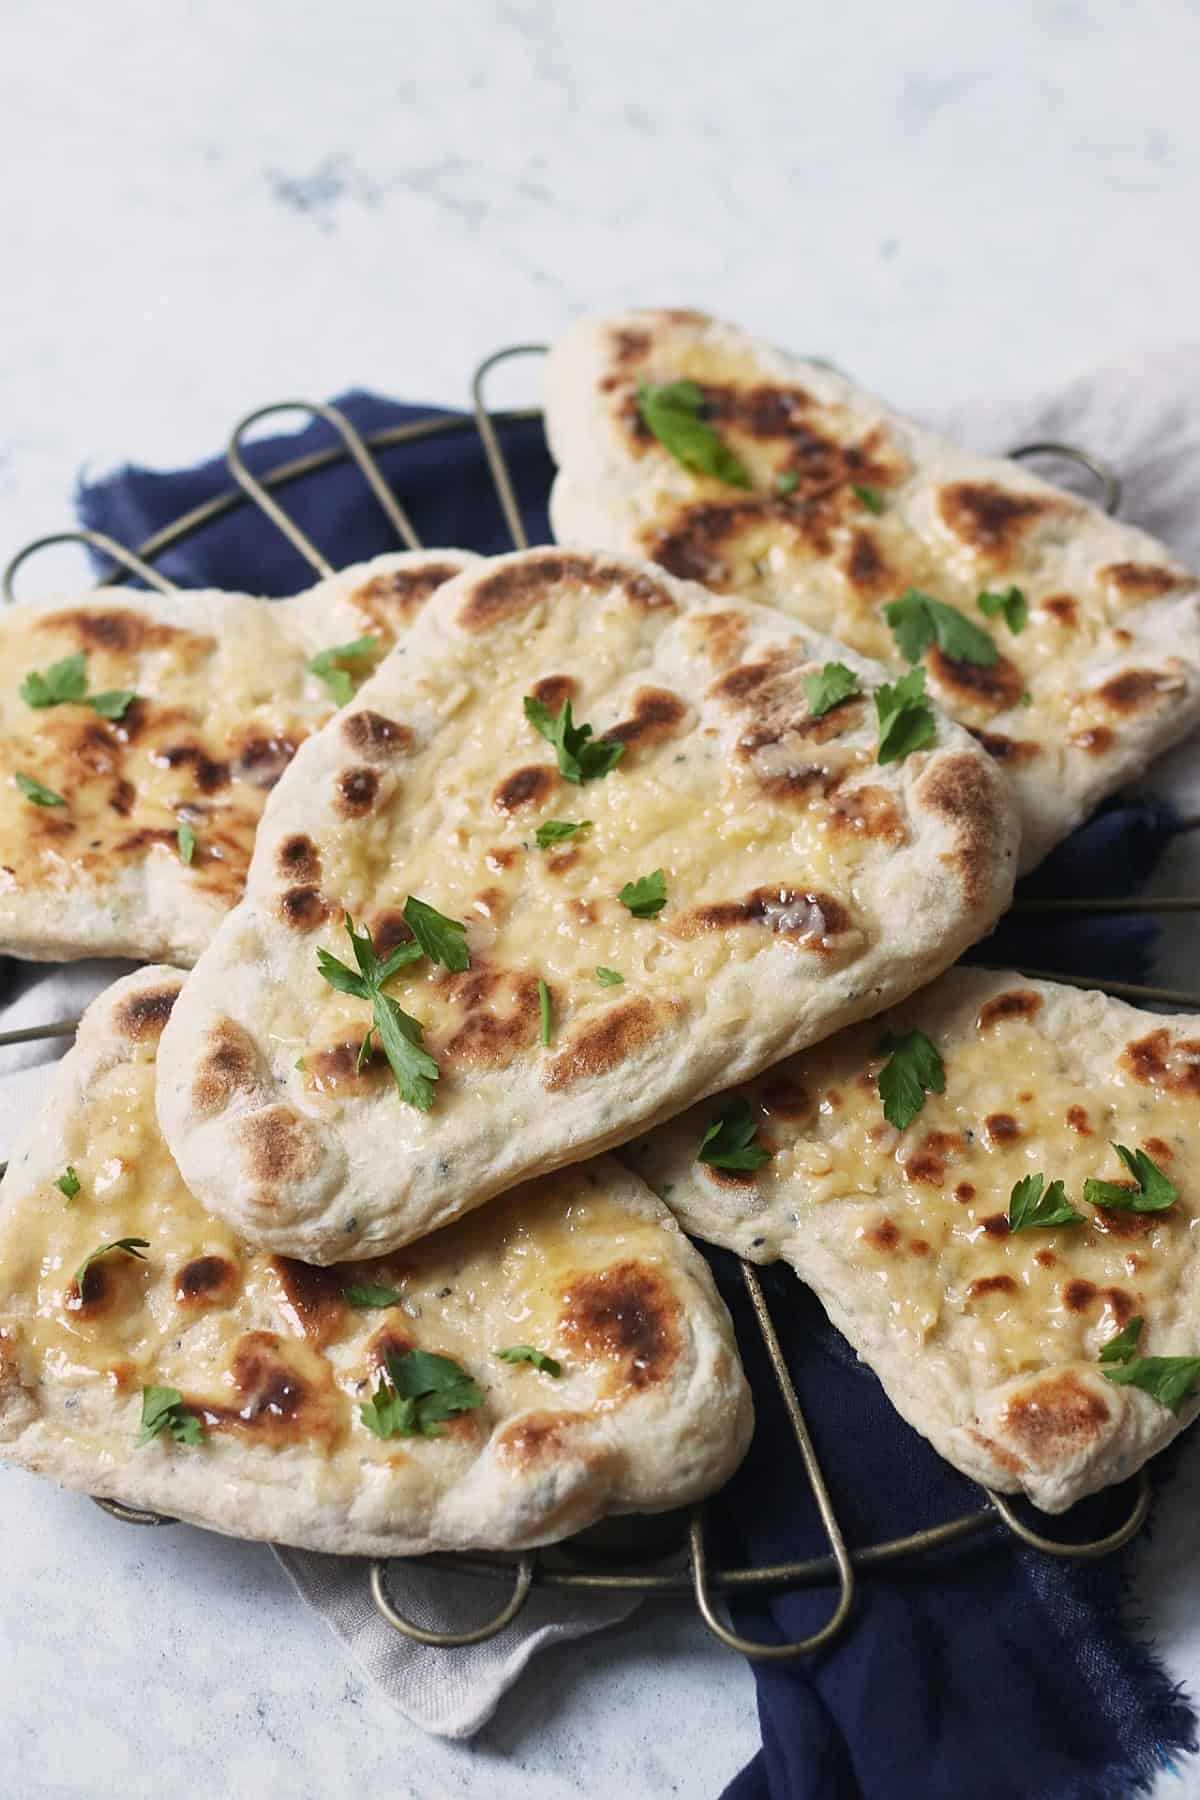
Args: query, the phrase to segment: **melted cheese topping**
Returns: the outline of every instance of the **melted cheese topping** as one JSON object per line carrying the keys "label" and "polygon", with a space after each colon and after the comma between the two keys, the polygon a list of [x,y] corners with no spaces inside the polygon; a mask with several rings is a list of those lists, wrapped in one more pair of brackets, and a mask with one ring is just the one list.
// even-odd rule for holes
{"label": "melted cheese topping", "polygon": [[[856,1269],[865,1289],[864,1310],[885,1312],[888,1330],[917,1348],[944,1345],[966,1352],[977,1392],[1025,1372],[1078,1359],[1094,1362],[1100,1345],[1135,1314],[1145,1317],[1141,1353],[1159,1354],[1187,1299],[1178,1274],[1200,1222],[1200,1158],[1196,1097],[1148,1086],[1119,1070],[1100,1083],[1081,1083],[1071,1048],[1031,1023],[1008,1019],[965,1043],[939,1043],[947,1071],[944,1095],[929,1094],[917,1119],[901,1134],[884,1121],[877,1089],[879,1026],[857,1029],[804,1059],[804,1094],[772,1095],[770,1075],[756,1091],[765,1114],[762,1137],[775,1154],[755,1179],[768,1207],[793,1208],[795,1257],[801,1266],[809,1233]],[[1109,1142],[1144,1148],[1178,1187],[1180,1199],[1161,1214],[1103,1213],[1081,1200],[1086,1177],[1129,1182]],[[1008,1205],[1014,1183],[1034,1172],[1065,1182],[1067,1199],[1087,1220],[1084,1225],[1008,1232]],[[697,1165],[697,1180],[721,1180]]]}
{"label": "melted cheese topping", "polygon": [[[399,1468],[476,1448],[499,1419],[539,1404],[581,1411],[611,1409],[640,1378],[625,1343],[592,1329],[580,1297],[591,1273],[635,1267],[643,1284],[661,1277],[665,1294],[678,1284],[669,1241],[658,1224],[615,1203],[599,1179],[574,1170],[515,1193],[393,1257],[323,1271],[254,1252],[196,1204],[179,1177],[155,1124],[153,1055],[147,1050],[96,1079],[84,1111],[62,1123],[62,1162],[73,1164],[82,1187],[70,1204],[50,1180],[5,1209],[0,1234],[0,1333],[26,1387],[137,1398],[145,1385],[176,1387],[210,1427],[274,1447],[297,1441],[328,1460],[327,1497],[354,1487],[363,1457]],[[486,1392],[484,1406],[449,1424],[444,1439],[378,1440],[361,1424],[355,1403],[374,1393],[381,1345],[432,1350],[456,1359]],[[529,1343],[564,1362],[558,1382],[495,1359],[494,1350]],[[344,1284],[378,1283],[400,1292],[400,1305],[362,1313],[343,1302]],[[144,1262],[114,1251],[95,1265],[80,1294],[75,1271],[95,1248],[123,1236],[147,1239]]]}

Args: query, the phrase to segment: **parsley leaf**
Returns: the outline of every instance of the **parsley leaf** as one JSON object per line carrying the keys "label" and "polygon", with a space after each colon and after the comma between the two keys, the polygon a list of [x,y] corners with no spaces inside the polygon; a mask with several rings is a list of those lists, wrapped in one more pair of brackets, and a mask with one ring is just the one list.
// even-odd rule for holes
{"label": "parsley leaf", "polygon": [[884,512],[884,497],[882,492],[878,487],[864,485],[853,485],[853,492],[865,509],[873,515],[878,516]]}
{"label": "parsley leaf", "polygon": [[875,703],[880,730],[877,762],[882,765],[901,760],[932,743],[936,735],[936,719],[925,696],[925,672],[923,668],[914,668],[892,685],[882,684],[875,693]]}
{"label": "parsley leaf", "polygon": [[1087,1177],[1084,1184],[1084,1199],[1094,1205],[1112,1210],[1127,1210],[1141,1213],[1163,1211],[1170,1207],[1179,1197],[1175,1186],[1142,1149],[1132,1151],[1124,1145],[1112,1144],[1113,1148],[1137,1183],[1133,1190],[1124,1185]]}
{"label": "parsley leaf", "polygon": [[776,492],[782,495],[787,495],[793,492],[799,486],[800,478],[799,472],[795,470],[783,470],[777,474],[775,481]]}
{"label": "parsley leaf", "polygon": [[982,591],[977,598],[977,605],[984,616],[993,617],[1002,613],[1010,631],[1015,635],[1022,631],[1028,620],[1028,603],[1022,590],[1014,585],[1002,591]]}
{"label": "parsley leaf", "polygon": [[597,966],[594,971],[597,979],[601,985],[608,986],[620,985],[624,983],[624,977],[619,972],[604,966]]}
{"label": "parsley leaf", "polygon": [[442,965],[453,972],[462,972],[470,967],[470,958],[467,946],[465,925],[444,915],[413,895],[409,895],[405,904],[403,916],[421,950],[434,962]]}
{"label": "parsley leaf", "polygon": [[57,1179],[54,1185],[60,1190],[69,1204],[81,1190],[81,1183],[73,1165],[68,1164],[62,1175]]}
{"label": "parsley leaf", "polygon": [[[374,1025],[402,1099],[420,1110],[429,1110],[433,1103],[433,1085],[440,1073],[436,1062],[422,1047],[424,1028],[381,989],[400,967],[420,958],[424,951],[418,942],[400,944],[382,964],[378,959],[368,930],[357,933],[349,913],[343,917],[359,968],[357,973],[321,947],[317,951],[318,972],[334,989],[371,1002]],[[370,1028],[359,1049],[359,1067],[369,1049]]]}
{"label": "parsley leaf", "polygon": [[352,672],[341,665],[374,662],[382,652],[383,647],[379,639],[366,635],[350,642],[321,651],[312,657],[308,664],[309,671],[322,679],[339,707],[348,703],[360,683],[370,671]]}
{"label": "parsley leaf", "polygon": [[1052,1180],[1047,1187],[1041,1172],[1025,1176],[1016,1182],[1011,1191],[1008,1219],[1011,1233],[1034,1227],[1048,1227],[1083,1223],[1083,1216],[1074,1210],[1066,1199],[1064,1181]]}
{"label": "parsley leaf", "polygon": [[111,1241],[100,1246],[88,1255],[78,1269],[75,1276],[75,1285],[81,1297],[85,1297],[85,1282],[89,1269],[101,1258],[113,1251],[121,1251],[140,1260],[146,1260],[143,1253],[149,1246],[149,1240],[133,1237],[129,1237]]}
{"label": "parsley leaf", "polygon": [[181,821],[177,828],[177,843],[179,859],[185,865],[191,865],[196,847],[196,837],[193,827],[186,821]]}
{"label": "parsley leaf", "polygon": [[44,786],[23,772],[15,771],[13,780],[24,796],[34,804],[51,807],[67,805],[64,797]]}
{"label": "parsley leaf", "polygon": [[379,1284],[364,1283],[347,1285],[342,1290],[342,1296],[346,1303],[357,1310],[368,1310],[392,1307],[401,1304],[401,1295],[393,1289]]}
{"label": "parsley leaf", "polygon": [[523,702],[525,716],[538,732],[554,746],[560,772],[566,780],[576,785],[606,776],[624,755],[624,744],[610,742],[590,742],[593,728],[588,724],[576,726],[573,721],[571,702],[567,698],[558,714],[552,714],[542,701],[527,695]]}
{"label": "parsley leaf", "polygon": [[109,720],[120,721],[137,696],[135,690],[109,690],[96,694],[86,696],[85,703],[102,717]]}
{"label": "parsley leaf", "polygon": [[956,609],[911,587],[900,599],[884,606],[884,615],[900,650],[910,663],[916,663],[934,642],[948,659],[990,666],[997,662],[1000,653],[989,634]]}
{"label": "parsley leaf", "polygon": [[87,687],[86,654],[81,652],[69,656],[53,664],[45,673],[33,672],[28,673],[19,687],[21,696],[31,708],[42,709],[82,699]]}
{"label": "parsley leaf", "polygon": [[752,485],[750,476],[743,463],[702,416],[704,397],[701,388],[689,379],[658,385],[639,382],[636,401],[641,419],[651,433],[683,467],[694,473],[708,475],[738,488],[749,489]]}
{"label": "parsley leaf", "polygon": [[541,1372],[556,1379],[562,1375],[562,1365],[555,1359],[535,1348],[527,1345],[517,1345],[495,1352],[496,1358],[510,1364],[529,1363]]}
{"label": "parsley leaf", "polygon": [[648,919],[655,917],[663,908],[666,902],[665,877],[663,869],[659,868],[648,875],[626,883],[619,892],[618,898],[634,917]]}
{"label": "parsley leaf", "polygon": [[942,1059],[936,1047],[927,1036],[917,1029],[902,1036],[887,1033],[879,1046],[879,1052],[890,1057],[878,1075],[878,1087],[885,1119],[899,1130],[904,1130],[921,1111],[927,1092],[942,1093],[945,1089],[945,1073]]}
{"label": "parsley leaf", "polygon": [[1102,1372],[1106,1379],[1121,1385],[1133,1385],[1146,1392],[1176,1413],[1193,1391],[1196,1382],[1200,1377],[1200,1357],[1134,1357],[1122,1363],[1104,1367]]}
{"label": "parsley leaf", "polygon": [[538,826],[535,833],[535,840],[538,848],[544,850],[551,845],[565,840],[591,829],[592,821],[588,820],[573,822],[550,820]]}
{"label": "parsley leaf", "polygon": [[1136,1316],[1131,1318],[1126,1326],[1102,1345],[1099,1351],[1099,1362],[1104,1363],[1112,1362],[1127,1363],[1135,1356],[1144,1325],[1144,1317]]}
{"label": "parsley leaf", "polygon": [[771,1153],[756,1141],[759,1124],[749,1103],[743,1099],[735,1099],[726,1105],[708,1126],[698,1152],[698,1161],[720,1169],[736,1171],[754,1171],[770,1158]]}
{"label": "parsley leaf", "polygon": [[543,1046],[548,1046],[551,1041],[551,1034],[552,1022],[550,989],[544,979],[539,977],[538,984],[538,989],[540,1016],[540,1040]]}
{"label": "parsley leaf", "polygon": [[137,1442],[139,1447],[167,1430],[176,1442],[196,1446],[203,1441],[205,1434],[203,1422],[196,1414],[185,1409],[181,1392],[170,1387],[150,1386],[143,1389],[141,1429]]}
{"label": "parsley leaf", "polygon": [[366,1427],[381,1438],[396,1436],[439,1436],[441,1420],[478,1408],[483,1402],[483,1393],[460,1366],[450,1358],[416,1349],[399,1353],[389,1352],[384,1355],[388,1380],[381,1376],[374,1398],[360,1405],[360,1414]]}
{"label": "parsley leaf", "polygon": [[820,718],[837,706],[860,692],[858,677],[847,667],[838,661],[825,664],[821,670],[805,677],[804,684],[811,717]]}

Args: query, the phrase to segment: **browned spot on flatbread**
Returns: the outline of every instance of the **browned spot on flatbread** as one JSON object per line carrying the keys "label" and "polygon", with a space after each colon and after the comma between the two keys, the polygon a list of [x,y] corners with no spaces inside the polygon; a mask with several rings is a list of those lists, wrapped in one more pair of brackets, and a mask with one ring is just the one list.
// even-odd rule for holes
{"label": "browned spot on flatbread", "polygon": [[246,1164],[253,1178],[267,1188],[275,1188],[311,1174],[321,1161],[322,1151],[319,1137],[313,1126],[284,1104],[276,1104],[246,1116],[238,1125],[237,1138],[245,1154]]}
{"label": "browned spot on flatbread", "polygon": [[1094,1303],[1098,1291],[1095,1284],[1086,1279],[1076,1278],[1065,1283],[1062,1292],[1063,1303],[1070,1312],[1085,1312]]}
{"label": "browned spot on flatbread", "polygon": [[311,885],[301,885],[287,889],[279,896],[278,905],[279,916],[290,929],[301,932],[308,932],[318,927],[328,915],[328,909],[319,889]]}
{"label": "browned spot on flatbread", "polygon": [[636,689],[632,698],[631,717],[616,724],[602,733],[600,741],[637,749],[669,740],[678,734],[688,715],[689,707],[679,696],[666,689],[650,687]]}
{"label": "browned spot on flatbread", "polygon": [[80,608],[44,614],[35,621],[38,630],[62,630],[68,632],[83,650],[133,653],[154,649],[170,649],[192,660],[215,649],[215,638],[155,621],[129,608]]}
{"label": "browned spot on flatbread", "polygon": [[1126,716],[1133,716],[1154,709],[1169,692],[1178,690],[1182,686],[1179,676],[1162,671],[1134,669],[1112,677],[1096,690],[1097,697],[1111,710]]}
{"label": "browned spot on flatbread", "polygon": [[1101,1289],[1101,1298],[1117,1324],[1122,1327],[1133,1314],[1136,1303],[1132,1297],[1123,1290],[1112,1286]]}
{"label": "browned spot on flatbread", "polygon": [[268,790],[276,784],[289,764],[306,733],[299,727],[294,735],[270,734],[250,730],[235,738],[233,768],[238,778],[259,789]]}
{"label": "browned spot on flatbread", "polygon": [[1047,1249],[1040,1249],[1034,1252],[1034,1259],[1041,1267],[1052,1268],[1057,1266],[1058,1260],[1056,1253]]}
{"label": "browned spot on flatbread", "polygon": [[1121,1056],[1121,1063],[1139,1083],[1164,1088],[1171,1092],[1192,1096],[1200,1095],[1200,1039],[1174,1039],[1167,1028],[1163,1027],[1127,1044]]}
{"label": "browned spot on flatbread", "polygon": [[670,1020],[681,1011],[681,1003],[655,1002],[644,996],[637,996],[606,1007],[593,1021],[580,1027],[552,1057],[542,1074],[542,1085],[550,1091],[560,1091],[578,1083],[613,1074],[624,1063],[640,1057],[661,1035]]}
{"label": "browned spot on flatbread", "polygon": [[400,909],[388,908],[372,916],[367,922],[374,948],[378,956],[384,958],[401,944],[413,941],[414,935]]}
{"label": "browned spot on flatbread", "polygon": [[316,1093],[364,1095],[373,1091],[379,1086],[387,1067],[386,1058],[375,1039],[365,1057],[361,1055],[362,1037],[355,1040],[346,1040],[307,1052],[301,1060],[308,1087]]}
{"label": "browned spot on flatbread", "polygon": [[824,892],[793,889],[785,884],[755,889],[742,899],[706,903],[686,909],[670,921],[671,934],[686,940],[713,931],[745,926],[766,927],[774,935],[826,955],[846,950],[855,939],[860,944],[862,939],[845,904]]}
{"label": "browned spot on flatbread", "polygon": [[1107,754],[1113,746],[1114,738],[1113,731],[1104,725],[1081,730],[1072,734],[1069,740],[1073,746],[1093,756],[1101,756]]}
{"label": "browned spot on flatbread", "polygon": [[421,567],[397,569],[375,575],[355,590],[351,596],[351,601],[367,622],[374,624],[390,636],[400,627],[410,624],[439,586],[458,575],[460,569],[450,564],[433,564]]}
{"label": "browned spot on flatbread", "polygon": [[582,1459],[591,1464],[600,1461],[605,1453],[599,1444],[585,1444],[589,1421],[586,1415],[572,1412],[539,1411],[524,1414],[503,1427],[494,1440],[497,1454],[505,1462],[524,1469]]}
{"label": "browned spot on flatbread", "polygon": [[1122,561],[1101,567],[1098,572],[1099,577],[1109,583],[1123,599],[1136,603],[1154,599],[1190,585],[1192,578],[1164,567],[1133,561]]}
{"label": "browned spot on flatbread", "polygon": [[853,530],[840,563],[841,570],[850,586],[863,598],[878,598],[895,586],[895,578],[880,548],[876,536],[862,527]]}
{"label": "browned spot on flatbread", "polygon": [[766,1112],[774,1116],[790,1120],[799,1120],[811,1112],[813,1105],[812,1097],[798,1078],[789,1074],[777,1072],[765,1081],[758,1093],[759,1102]]}
{"label": "browned spot on flatbread", "polygon": [[131,813],[137,797],[137,791],[133,783],[123,778],[118,780],[113,789],[109,799],[109,807],[122,818],[127,818]]}
{"label": "browned spot on flatbread", "polygon": [[415,1340],[407,1331],[389,1321],[373,1333],[366,1346],[366,1361],[368,1370],[377,1375],[388,1375],[387,1358],[403,1356],[415,1347]]}
{"label": "browned spot on flatbread", "polygon": [[545,865],[548,874],[562,878],[582,860],[582,853],[577,844],[551,850],[546,858]]}
{"label": "browned spot on flatbread", "polygon": [[445,992],[456,1020],[439,1051],[440,1060],[457,1069],[504,1069],[536,1042],[540,1027],[540,1006],[538,976],[528,971],[490,967],[478,956],[471,969],[447,978]]}
{"label": "browned spot on flatbread", "polygon": [[284,878],[295,882],[309,884],[319,882],[321,874],[321,861],[318,847],[310,837],[299,832],[286,838],[277,846],[276,859],[278,870]]}
{"label": "browned spot on flatbread", "polygon": [[989,897],[1004,841],[999,798],[993,781],[974,756],[957,753],[936,761],[923,774],[916,792],[924,806],[956,827],[956,848],[946,858],[958,873],[966,905],[973,910],[984,905]]}
{"label": "browned spot on flatbread", "polygon": [[652,337],[648,331],[627,327],[613,329],[611,336],[611,348],[614,361],[619,365],[626,365],[640,361],[647,355],[652,346]]}
{"label": "browned spot on flatbread", "polygon": [[1074,627],[1078,618],[1078,604],[1073,596],[1065,594],[1055,594],[1047,597],[1040,602],[1038,610],[1047,614],[1059,625],[1067,628]]}
{"label": "browned spot on flatbread", "polygon": [[295,1259],[280,1256],[271,1258],[271,1267],[280,1285],[284,1313],[307,1340],[318,1350],[341,1335],[349,1318],[349,1309],[343,1297],[344,1272],[336,1267],[317,1267]]}
{"label": "browned spot on flatbread", "polygon": [[901,845],[908,840],[908,831],[896,802],[886,790],[871,784],[831,792],[827,797],[829,808],[828,822],[830,830],[840,835],[851,835],[894,845]]}
{"label": "browned spot on flatbread", "polygon": [[1173,1160],[1174,1153],[1171,1147],[1161,1137],[1151,1136],[1144,1140],[1143,1147],[1147,1154],[1151,1156],[1160,1163]]}
{"label": "browned spot on flatbread", "polygon": [[940,1188],[943,1184],[945,1176],[945,1163],[942,1157],[922,1147],[907,1159],[902,1166],[902,1171],[906,1180],[912,1183]]}
{"label": "browned spot on flatbread", "polygon": [[137,1288],[143,1285],[146,1272],[145,1251],[140,1257],[118,1251],[88,1264],[81,1289],[76,1278],[71,1279],[64,1295],[63,1308],[75,1320],[89,1322],[111,1313],[121,1296],[126,1305],[133,1300]]}
{"label": "browned spot on flatbread", "polygon": [[892,1219],[885,1216],[865,1228],[863,1235],[866,1241],[874,1248],[884,1253],[893,1253],[901,1246],[902,1238],[899,1229]]}
{"label": "browned spot on flatbread", "polygon": [[933,645],[928,652],[928,664],[930,672],[939,685],[957,701],[993,713],[1006,711],[1019,703],[1024,688],[1024,680],[1018,668],[1007,658],[1002,655],[991,665],[948,657],[939,646]]}
{"label": "browned spot on flatbread", "polygon": [[348,1404],[334,1385],[329,1365],[302,1345],[290,1343],[271,1331],[246,1331],[234,1346],[230,1370],[231,1382],[240,1403],[232,1406],[191,1398],[186,1401],[187,1410],[199,1415],[209,1430],[241,1432],[276,1448],[295,1442],[330,1450],[345,1431]]}
{"label": "browned spot on flatbread", "polygon": [[552,713],[557,715],[567,700],[574,700],[578,692],[578,684],[574,678],[561,674],[554,674],[540,678],[531,688],[531,696],[541,702]]}
{"label": "browned spot on flatbread", "polygon": [[832,554],[840,509],[836,494],[831,490],[801,504],[789,504],[773,497],[759,496],[736,502],[706,503],[677,509],[670,527],[644,534],[645,548],[651,559],[681,578],[701,581],[716,592],[728,591],[735,579],[729,558],[739,538],[758,527],[768,529],[772,537],[810,556],[827,557]]}
{"label": "browned spot on flatbread", "polygon": [[985,751],[996,761],[1013,767],[1029,763],[1041,754],[1040,746],[1027,740],[1019,740],[1002,734],[989,732],[977,728],[972,730],[972,735]]}
{"label": "browned spot on flatbread", "polygon": [[191,1259],[178,1270],[175,1277],[174,1298],[177,1305],[193,1310],[201,1310],[209,1307],[230,1305],[241,1286],[241,1274],[236,1264],[224,1256],[211,1253]]}
{"label": "browned spot on flatbread", "polygon": [[1010,1221],[1006,1213],[998,1212],[980,1219],[980,1223],[984,1231],[988,1236],[996,1238],[1005,1237],[1009,1235],[1011,1231]]}
{"label": "browned spot on flatbread", "polygon": [[150,761],[157,766],[172,769],[188,766],[196,787],[200,793],[207,795],[214,793],[229,785],[231,778],[231,770],[229,762],[212,758],[204,745],[196,742],[183,742],[155,749],[150,752]]}
{"label": "browned spot on flatbread", "polygon": [[697,614],[691,621],[692,629],[700,640],[704,652],[715,667],[721,669],[738,660],[744,651],[749,628],[746,617],[743,613],[724,611]]}
{"label": "browned spot on flatbread", "polygon": [[955,1191],[956,1199],[963,1204],[967,1204],[975,1198],[976,1190],[971,1182],[963,1181],[957,1184]]}
{"label": "browned spot on flatbread", "polygon": [[968,1285],[966,1292],[968,1300],[982,1299],[994,1294],[1015,1294],[1019,1286],[1013,1276],[1006,1274],[997,1274],[972,1280]]}
{"label": "browned spot on flatbread", "polygon": [[1092,1129],[1087,1111],[1082,1105],[1073,1104],[1067,1108],[1065,1115],[1066,1122],[1077,1134],[1087,1136],[1092,1135]]}
{"label": "browned spot on flatbread", "polygon": [[505,815],[510,815],[526,807],[539,806],[547,802],[559,785],[560,779],[556,771],[546,764],[524,766],[505,777],[496,787],[492,796],[492,804],[495,810]]}
{"label": "browned spot on flatbread", "polygon": [[196,1071],[191,1090],[192,1105],[201,1115],[208,1115],[224,1109],[238,1092],[253,1092],[257,1084],[257,1050],[248,1033],[232,1019],[223,1016],[210,1028],[205,1041],[205,1049]]}
{"label": "browned spot on flatbread", "polygon": [[751,709],[774,712],[783,701],[798,718],[807,714],[807,706],[801,704],[799,685],[793,681],[783,684],[780,679],[796,670],[804,660],[800,645],[772,645],[760,653],[756,661],[740,664],[724,673],[709,689],[709,696],[726,704],[734,711]]}
{"label": "browned spot on flatbread", "polygon": [[1085,1387],[1076,1372],[1069,1370],[1043,1378],[1009,1401],[1004,1413],[1004,1429],[1028,1462],[1039,1468],[1074,1460],[1091,1449],[1100,1438],[1112,1415],[1104,1397],[1090,1387]]}
{"label": "browned spot on flatbread", "polygon": [[968,1435],[994,1462],[998,1466],[1012,1474],[1019,1473],[1021,1466],[1019,1459],[983,1433],[972,1427],[968,1429]]}
{"label": "browned spot on flatbread", "polygon": [[456,619],[462,630],[479,635],[522,617],[545,599],[550,589],[565,586],[595,594],[617,589],[638,611],[675,610],[675,602],[658,581],[603,559],[575,553],[529,553],[476,580]]}
{"label": "browned spot on flatbread", "polygon": [[180,990],[179,982],[138,992],[127,996],[119,1002],[113,1016],[114,1028],[119,1035],[136,1042],[146,1042],[156,1039],[164,1029]]}
{"label": "browned spot on flatbread", "polygon": [[580,1358],[600,1358],[615,1364],[613,1386],[639,1391],[665,1383],[680,1356],[679,1301],[657,1269],[646,1263],[628,1259],[604,1269],[578,1274],[562,1286],[559,1326],[563,1343]]}
{"label": "browned spot on flatbread", "polygon": [[985,1120],[985,1127],[992,1145],[1005,1145],[1016,1141],[1021,1135],[1021,1129],[1016,1119],[1011,1114],[1000,1112],[989,1114]]}
{"label": "browned spot on flatbread", "polygon": [[369,709],[349,713],[341,719],[339,729],[346,744],[357,754],[370,762],[383,762],[410,749],[414,740],[411,728]]}
{"label": "browned spot on flatbread", "polygon": [[361,818],[371,811],[378,795],[380,780],[378,772],[369,766],[342,770],[334,781],[334,809],[340,817],[348,819]]}
{"label": "browned spot on flatbread", "polygon": [[[1130,1239],[1145,1236],[1154,1230],[1158,1224],[1165,1222],[1159,1214],[1138,1212],[1126,1207],[1109,1209],[1097,1207],[1092,1216],[1091,1225],[1105,1235],[1120,1239]],[[1134,1184],[1126,1182],[1113,1182],[1113,1186],[1121,1187],[1131,1194],[1136,1192]]]}
{"label": "browned spot on flatbread", "polygon": [[1063,510],[1065,503],[1057,499],[1007,489],[994,482],[960,482],[944,486],[938,491],[937,509],[942,521],[961,541],[975,551],[1004,560],[1014,557],[1031,528],[1041,519]]}

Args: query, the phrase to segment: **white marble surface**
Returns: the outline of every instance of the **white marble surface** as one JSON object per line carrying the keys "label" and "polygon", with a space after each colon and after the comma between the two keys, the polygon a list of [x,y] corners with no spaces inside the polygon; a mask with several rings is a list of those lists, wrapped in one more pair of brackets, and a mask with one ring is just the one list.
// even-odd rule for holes
{"label": "white marble surface", "polygon": [[[309,9],[285,1],[0,0],[0,246],[0,553],[66,522],[77,468],[127,454],[168,464],[210,451],[240,411],[290,392],[320,395],[357,383],[429,401],[462,402],[469,367],[498,342],[547,337],[581,310],[636,299],[705,305],[836,360],[914,411],[940,412],[975,389],[1043,386],[1117,350],[1195,332],[1199,12],[1188,0],[1020,0],[989,10],[947,0],[865,0],[852,10],[786,0],[738,0],[737,6],[482,0],[353,0]],[[673,1612],[570,1649],[538,1671],[471,1748],[428,1743],[367,1688],[262,1552],[183,1530],[148,1535],[117,1527],[83,1503],[10,1473],[0,1476],[3,1796],[357,1795],[366,1792],[545,1800],[572,1794],[713,1795],[757,1742],[749,1674]],[[1174,1669],[1200,1690],[1196,1456],[1143,1560],[1142,1599]],[[1200,1793],[1194,1770],[1162,1791]]]}

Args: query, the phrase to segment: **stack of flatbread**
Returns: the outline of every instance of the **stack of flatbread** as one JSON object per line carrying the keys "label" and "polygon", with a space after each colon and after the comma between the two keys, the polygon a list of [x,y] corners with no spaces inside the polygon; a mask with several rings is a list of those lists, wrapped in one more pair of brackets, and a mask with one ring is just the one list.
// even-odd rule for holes
{"label": "stack of flatbread", "polygon": [[752,1408],[728,1317],[689,1233],[753,1259],[790,1261],[919,1430],[977,1480],[1055,1509],[1137,1467],[1200,1407],[1190,1174],[1200,1055],[1190,1024],[1016,976],[946,971],[1009,904],[1014,877],[1200,715],[1200,612],[1194,580],[1155,543],[1007,464],[972,459],[887,413],[826,369],[799,364],[697,314],[636,313],[576,327],[550,358],[547,423],[560,466],[553,515],[566,544],[484,561],[456,551],[381,558],[281,604],[228,595],[92,597],[10,608],[0,626],[0,949],[28,958],[120,953],[153,962],[93,1003],[6,1178],[0,1203],[0,1454],[68,1484],[239,1534],[348,1553],[539,1545],[615,1512],[672,1508],[719,1487],[745,1453]]}

